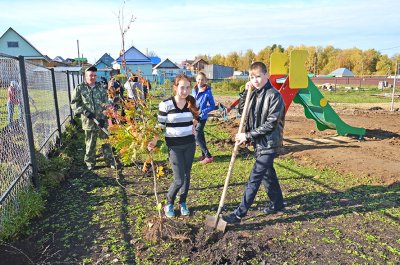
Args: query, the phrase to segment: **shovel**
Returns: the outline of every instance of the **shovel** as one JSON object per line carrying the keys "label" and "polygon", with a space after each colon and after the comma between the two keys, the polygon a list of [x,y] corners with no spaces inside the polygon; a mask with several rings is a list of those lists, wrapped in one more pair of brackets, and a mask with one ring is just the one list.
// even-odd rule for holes
{"label": "shovel", "polygon": [[[220,214],[224,205],[224,202],[227,190],[229,184],[229,180],[232,173],[234,164],[239,146],[238,142],[235,141],[235,143],[230,162],[221,197],[218,209],[215,216],[206,215],[206,225],[213,228],[218,230],[224,232],[227,224],[220,216]],[[245,103],[240,122],[238,133],[241,133],[243,129],[248,110],[248,107],[252,90],[251,87],[247,89],[247,93]]]}
{"label": "shovel", "polygon": [[110,135],[109,131],[105,128],[104,127],[100,127],[99,122],[97,119],[93,118],[94,123],[108,136],[110,136]]}

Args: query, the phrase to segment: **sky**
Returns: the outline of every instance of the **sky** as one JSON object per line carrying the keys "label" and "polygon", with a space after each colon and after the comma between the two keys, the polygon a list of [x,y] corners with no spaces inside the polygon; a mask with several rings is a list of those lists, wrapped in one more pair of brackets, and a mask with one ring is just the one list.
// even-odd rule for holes
{"label": "sky", "polygon": [[78,58],[77,40],[79,40],[80,55],[87,58],[89,63],[93,63],[105,53],[109,53],[114,59],[118,57],[122,48],[122,41],[118,16],[123,10],[124,20],[120,19],[125,29],[131,16],[135,18],[125,35],[125,51],[133,45],[144,53],[153,52],[163,60],[167,58],[178,63],[187,59],[194,59],[196,55],[206,54],[212,56],[216,54],[226,55],[232,52],[245,52],[250,48],[256,53],[265,47],[280,43],[284,48],[290,45],[325,46],[330,45],[342,49],[357,47],[363,50],[372,48],[390,56],[400,53],[400,0],[356,0],[306,1],[284,0],[277,1],[265,0],[211,0],[191,1],[133,0],[112,0],[57,0],[44,0],[38,1],[18,0],[10,1],[0,0],[2,12],[0,19],[0,36],[11,26],[43,54],[53,58],[60,55],[64,58]]}

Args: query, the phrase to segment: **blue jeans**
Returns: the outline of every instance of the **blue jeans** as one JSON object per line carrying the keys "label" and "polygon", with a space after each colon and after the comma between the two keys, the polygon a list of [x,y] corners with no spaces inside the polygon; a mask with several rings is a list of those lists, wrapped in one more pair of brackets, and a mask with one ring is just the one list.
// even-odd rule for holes
{"label": "blue jeans", "polygon": [[196,140],[199,146],[202,151],[202,155],[206,157],[212,157],[212,156],[207,148],[206,143],[204,131],[205,125],[207,121],[208,120],[200,120],[196,127],[195,134],[195,136]]}
{"label": "blue jeans", "polygon": [[173,204],[179,191],[180,195],[179,203],[185,202],[188,194],[190,183],[190,174],[194,157],[196,145],[195,142],[187,144],[181,145],[168,147],[168,153],[169,159],[174,176],[174,180],[171,184],[167,196],[167,204]]}
{"label": "blue jeans", "polygon": [[10,102],[7,102],[8,116],[8,124],[11,124],[13,121],[14,108],[14,104]]}
{"label": "blue jeans", "polygon": [[[8,115],[8,125],[11,125],[13,122],[14,113],[14,109],[16,104],[13,103],[8,101],[7,103]],[[17,104],[19,108],[19,119],[22,120],[23,111],[22,107],[22,103],[18,103],[20,104]]]}
{"label": "blue jeans", "polygon": [[261,155],[257,156],[244,191],[244,194],[241,202],[238,207],[234,212],[238,217],[244,217],[254,201],[255,197],[257,193],[261,183],[263,183],[267,191],[268,196],[276,210],[283,208],[283,197],[280,185],[273,164],[276,154],[273,154],[269,154]]}

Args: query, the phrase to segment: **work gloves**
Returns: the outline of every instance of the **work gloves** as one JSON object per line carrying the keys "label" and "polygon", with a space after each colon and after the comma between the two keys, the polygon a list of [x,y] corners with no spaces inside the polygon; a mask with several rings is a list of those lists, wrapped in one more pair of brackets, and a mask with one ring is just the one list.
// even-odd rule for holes
{"label": "work gloves", "polygon": [[88,111],[85,111],[84,114],[87,118],[91,119],[95,118],[95,116],[92,112]]}
{"label": "work gloves", "polygon": [[104,128],[106,121],[103,119],[99,119],[98,122],[99,124],[97,125],[101,128]]}

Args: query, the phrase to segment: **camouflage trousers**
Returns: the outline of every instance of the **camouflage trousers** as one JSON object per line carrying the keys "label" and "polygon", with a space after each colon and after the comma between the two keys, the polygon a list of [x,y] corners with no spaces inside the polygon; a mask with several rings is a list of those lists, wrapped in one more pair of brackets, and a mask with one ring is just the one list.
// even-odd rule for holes
{"label": "camouflage trousers", "polygon": [[[103,131],[99,130],[85,130],[85,140],[86,150],[84,160],[87,166],[91,166],[94,167],[96,163],[96,146],[97,138],[103,139],[107,139],[108,137]],[[102,144],[102,150],[104,158],[105,161],[107,165],[114,165],[114,160],[112,150],[110,144]]]}

